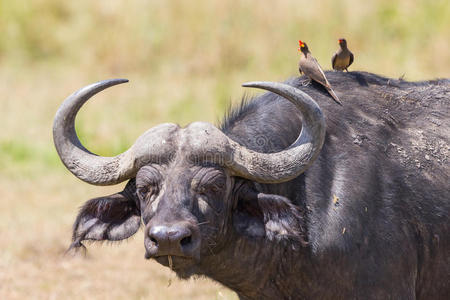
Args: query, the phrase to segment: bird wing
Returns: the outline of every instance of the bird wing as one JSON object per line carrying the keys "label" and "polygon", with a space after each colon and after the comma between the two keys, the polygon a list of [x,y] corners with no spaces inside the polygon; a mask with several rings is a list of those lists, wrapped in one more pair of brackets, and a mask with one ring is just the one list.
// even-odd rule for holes
{"label": "bird wing", "polygon": [[349,63],[347,67],[348,67],[352,64],[354,60],[354,56],[352,52],[349,51],[350,57]]}
{"label": "bird wing", "polygon": [[309,58],[301,60],[300,63],[301,68],[303,72],[304,73],[313,80],[325,86],[330,86],[326,77],[319,64],[315,58],[311,56],[309,56]]}
{"label": "bird wing", "polygon": [[335,69],[335,65],[337,57],[337,53],[334,53],[333,57],[332,55],[332,61],[331,59],[332,63],[332,68]]}

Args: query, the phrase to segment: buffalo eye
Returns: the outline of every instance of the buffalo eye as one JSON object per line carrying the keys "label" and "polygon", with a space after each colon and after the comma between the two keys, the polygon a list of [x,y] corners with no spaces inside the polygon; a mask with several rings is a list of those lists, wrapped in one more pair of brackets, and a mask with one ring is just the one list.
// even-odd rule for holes
{"label": "buffalo eye", "polygon": [[221,195],[222,191],[226,188],[226,177],[222,171],[216,169],[206,168],[201,168],[198,172],[194,177],[191,184],[192,190],[197,196],[199,206],[201,211],[207,211],[207,207],[210,207],[218,215],[222,209],[221,199]]}
{"label": "buffalo eye", "polygon": [[141,168],[138,172],[136,176],[136,183],[137,193],[138,197],[141,202],[146,203],[150,202],[154,196],[159,193],[159,184],[162,178],[158,165],[148,165],[150,166],[145,166]]}
{"label": "buffalo eye", "polygon": [[144,187],[138,187],[137,192],[139,199],[144,203],[149,203],[152,198],[154,198],[153,196],[157,195],[159,191],[159,189],[157,185],[156,184],[152,184]]}
{"label": "buffalo eye", "polygon": [[201,195],[217,194],[221,189],[218,185],[214,184],[205,184],[207,185],[203,185],[196,188],[196,192]]}
{"label": "buffalo eye", "polygon": [[196,191],[197,193],[201,195],[205,195],[206,193],[206,188],[203,186],[201,186],[197,188]]}
{"label": "buffalo eye", "polygon": [[[220,215],[221,209],[221,204],[217,203],[216,199],[220,192],[224,188],[219,185],[217,183],[210,183],[198,186],[195,190],[198,195],[199,205],[200,207],[202,202],[203,203],[204,203],[212,209],[216,215]],[[205,211],[206,206],[202,206],[204,207],[204,208],[200,210]]]}
{"label": "buffalo eye", "polygon": [[209,185],[209,190],[214,193],[218,193],[220,190],[220,188],[216,185],[211,185],[210,187]]}
{"label": "buffalo eye", "polygon": [[137,190],[137,194],[140,200],[143,201],[144,201],[148,192],[148,189],[146,188],[138,188]]}

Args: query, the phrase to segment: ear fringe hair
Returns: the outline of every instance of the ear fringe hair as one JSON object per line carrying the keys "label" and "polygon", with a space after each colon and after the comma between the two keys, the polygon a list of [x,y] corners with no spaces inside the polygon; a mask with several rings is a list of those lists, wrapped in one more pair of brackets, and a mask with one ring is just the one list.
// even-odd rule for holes
{"label": "ear fringe hair", "polygon": [[281,241],[286,241],[290,244],[294,245],[299,243],[302,247],[306,247],[308,245],[306,231],[305,221],[302,212],[299,207],[295,206],[288,198],[278,195],[258,193],[257,198],[258,202],[264,217],[264,222],[266,229],[266,234],[269,239]]}

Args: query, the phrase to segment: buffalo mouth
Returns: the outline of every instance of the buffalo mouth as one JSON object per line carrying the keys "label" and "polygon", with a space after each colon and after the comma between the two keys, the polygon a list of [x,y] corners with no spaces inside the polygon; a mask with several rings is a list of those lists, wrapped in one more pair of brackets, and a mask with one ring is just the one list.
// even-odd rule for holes
{"label": "buffalo mouth", "polygon": [[193,258],[178,256],[163,255],[165,256],[161,256],[155,257],[153,258],[159,263],[174,270],[181,269],[187,266],[189,266],[195,263],[194,259]]}
{"label": "buffalo mouth", "polygon": [[173,256],[165,255],[161,256],[153,257],[153,259],[162,265],[169,268],[177,274],[179,278],[185,279],[191,277],[195,273],[194,268],[197,262],[192,258],[180,256]]}

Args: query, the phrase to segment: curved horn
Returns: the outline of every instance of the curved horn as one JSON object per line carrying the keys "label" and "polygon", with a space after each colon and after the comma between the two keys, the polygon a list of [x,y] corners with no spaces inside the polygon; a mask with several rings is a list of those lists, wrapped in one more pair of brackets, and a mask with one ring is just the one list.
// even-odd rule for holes
{"label": "curved horn", "polygon": [[233,153],[226,164],[236,175],[263,183],[276,183],[290,180],[298,176],[302,173],[314,162],[321,150],[325,137],[326,127],[324,117],[320,108],[316,102],[307,94],[292,86],[286,84],[269,82],[250,82],[242,85],[245,87],[254,87],[264,89],[275,93],[285,98],[295,105],[297,109],[301,111],[303,117],[301,133],[294,143],[285,150],[275,153],[261,153],[250,150],[230,140],[229,139],[228,143]]}
{"label": "curved horn", "polygon": [[102,157],[92,153],[85,148],[78,139],[75,129],[75,119],[78,112],[82,105],[89,100],[92,96],[105,89],[112,86],[129,81],[125,79],[112,79],[98,82],[85,87],[69,96],[62,104],[55,115],[53,126],[53,137],[55,146],[59,156],[66,167],[77,177],[82,180],[91,184],[100,185],[111,185],[119,183],[130,178],[134,177],[138,169],[144,165],[153,162],[158,162],[173,154],[172,140],[174,133],[178,130],[178,126],[174,124],[163,124],[149,130],[139,137],[133,145],[126,151],[114,157]]}

